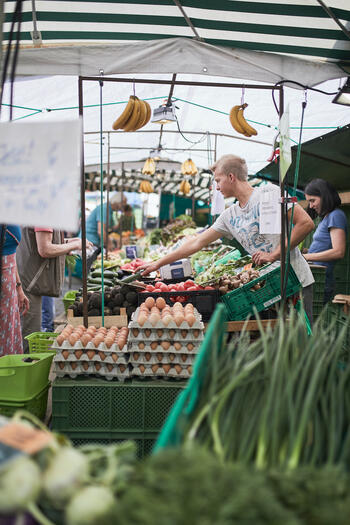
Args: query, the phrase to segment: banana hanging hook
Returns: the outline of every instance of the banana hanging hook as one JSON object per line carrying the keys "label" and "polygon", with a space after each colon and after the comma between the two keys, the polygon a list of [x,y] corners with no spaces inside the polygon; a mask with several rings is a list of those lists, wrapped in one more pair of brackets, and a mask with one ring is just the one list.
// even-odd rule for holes
{"label": "banana hanging hook", "polygon": [[133,95],[136,96],[136,92],[135,79],[133,79]]}
{"label": "banana hanging hook", "polygon": [[244,103],[245,91],[245,87],[243,84],[242,88],[241,101],[241,105],[245,104]]}

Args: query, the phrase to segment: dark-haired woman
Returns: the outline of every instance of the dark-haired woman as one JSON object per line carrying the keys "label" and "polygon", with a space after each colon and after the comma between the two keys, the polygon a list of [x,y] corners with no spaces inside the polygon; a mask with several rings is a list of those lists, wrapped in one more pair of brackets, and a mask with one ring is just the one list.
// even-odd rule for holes
{"label": "dark-haired woman", "polygon": [[27,313],[29,306],[29,302],[23,291],[16,264],[16,250],[21,238],[21,231],[19,226],[12,225],[0,226],[0,280],[1,284],[0,303],[0,356],[7,354],[23,353],[20,316]]}
{"label": "dark-haired woman", "polygon": [[330,183],[322,179],[314,179],[305,187],[305,195],[308,202],[309,210],[310,215],[314,218],[318,215],[322,219],[313,235],[313,239],[308,251],[304,256],[307,261],[326,266],[326,277],[325,284],[324,303],[328,302],[334,296],[335,286],[335,280],[333,274],[334,267],[336,261],[344,257],[346,248],[347,220],[343,211],[338,208],[341,204],[341,200],[338,193]]}

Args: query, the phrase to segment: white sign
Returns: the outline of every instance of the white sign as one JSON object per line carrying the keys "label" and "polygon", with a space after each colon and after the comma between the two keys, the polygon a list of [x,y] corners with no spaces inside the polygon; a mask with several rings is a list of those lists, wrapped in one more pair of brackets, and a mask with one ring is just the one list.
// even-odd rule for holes
{"label": "white sign", "polygon": [[290,165],[292,161],[291,147],[291,143],[289,133],[289,105],[287,109],[283,114],[280,120],[279,126],[280,136],[280,182],[284,180],[285,176]]}
{"label": "white sign", "polygon": [[261,192],[260,201],[260,216],[259,233],[264,234],[281,234],[281,206],[278,198],[276,193],[271,191],[266,190]]}
{"label": "white sign", "polygon": [[0,223],[27,226],[49,227],[73,232],[78,229],[78,216],[80,197],[80,172],[81,150],[82,124],[80,119],[75,121],[35,123],[12,122],[0,123]]}
{"label": "white sign", "polygon": [[213,216],[219,214],[221,214],[225,209],[225,202],[224,197],[221,192],[217,190],[215,180],[213,180],[213,189],[212,193],[211,210],[211,215]]}

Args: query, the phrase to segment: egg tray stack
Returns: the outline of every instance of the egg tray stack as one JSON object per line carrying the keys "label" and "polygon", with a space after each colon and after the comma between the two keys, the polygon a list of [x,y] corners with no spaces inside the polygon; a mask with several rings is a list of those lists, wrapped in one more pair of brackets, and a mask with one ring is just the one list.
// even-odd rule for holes
{"label": "egg tray stack", "polygon": [[121,349],[115,342],[108,348],[103,341],[96,347],[92,341],[84,347],[79,340],[72,346],[67,339],[60,347],[56,341],[52,347],[57,352],[54,361],[54,371],[57,377],[61,377],[68,376],[73,379],[82,375],[96,375],[105,379],[123,381],[131,376],[128,365],[129,356],[127,352],[127,343]]}
{"label": "egg tray stack", "polygon": [[187,379],[191,376],[193,363],[201,345],[204,327],[200,316],[195,309],[194,314],[196,319],[192,326],[185,321],[178,327],[173,320],[165,327],[161,320],[153,326],[148,320],[141,327],[137,321],[139,312],[139,307],[134,314],[129,325],[128,349],[130,356],[131,372],[132,376],[140,378],[169,378],[182,380]]}

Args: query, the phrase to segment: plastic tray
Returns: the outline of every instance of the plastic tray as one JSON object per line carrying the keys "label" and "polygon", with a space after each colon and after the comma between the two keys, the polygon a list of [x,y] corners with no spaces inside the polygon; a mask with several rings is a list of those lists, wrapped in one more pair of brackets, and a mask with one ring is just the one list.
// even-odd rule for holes
{"label": "plastic tray", "polygon": [[[4,399],[14,401],[22,401],[31,398],[36,395],[44,389],[48,382],[49,372],[54,353],[37,353],[35,354],[25,354],[7,355],[0,358],[0,399]],[[35,359],[31,362],[25,362],[22,360],[30,358]]]}
{"label": "plastic tray", "polygon": [[[229,321],[244,320],[250,315],[254,313],[254,309],[259,312],[267,308],[281,300],[280,266],[278,266],[243,286],[226,294],[221,297],[222,302],[225,304]],[[301,285],[292,267],[290,267],[286,289],[286,298],[300,291]],[[258,283],[263,283],[262,287],[256,290],[253,289]]]}
{"label": "plastic tray", "polygon": [[66,314],[67,313],[68,307],[74,303],[75,302],[76,294],[79,292],[76,290],[69,290],[71,291],[67,291],[62,300],[63,300],[63,303]]}
{"label": "plastic tray", "polygon": [[26,399],[14,401],[5,399],[0,399],[0,415],[8,417],[11,417],[17,410],[22,409],[26,410],[42,420],[44,419],[46,412],[48,396],[48,392],[50,387],[50,383],[48,383],[41,391],[32,397]]}
{"label": "plastic tray", "polygon": [[54,343],[56,338],[59,334],[58,333],[44,332],[35,332],[25,337],[28,342],[29,346],[29,353],[48,352],[53,351],[55,354],[55,350],[51,348]]}
{"label": "plastic tray", "polygon": [[185,291],[163,292],[138,292],[138,305],[144,302],[147,297],[150,296],[155,298],[162,297],[165,299],[166,303],[172,306],[175,304],[169,299],[178,296],[187,298],[182,305],[190,303],[197,309],[202,318],[205,322],[209,320],[215,309],[216,304],[219,303],[220,295],[218,290],[200,290],[196,291]]}

